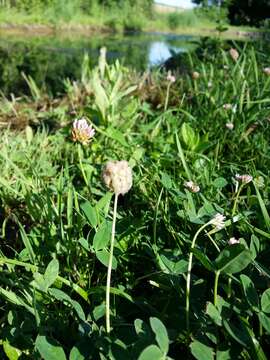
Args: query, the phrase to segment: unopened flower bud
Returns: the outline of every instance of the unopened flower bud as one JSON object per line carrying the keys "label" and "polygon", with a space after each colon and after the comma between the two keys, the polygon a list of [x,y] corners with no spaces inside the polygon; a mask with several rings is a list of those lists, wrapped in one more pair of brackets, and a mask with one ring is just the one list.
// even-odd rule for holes
{"label": "unopened flower bud", "polygon": [[228,103],[227,103],[223,105],[223,109],[226,110],[231,110],[232,108],[232,104]]}
{"label": "unopened flower bud", "polygon": [[268,76],[270,76],[270,67],[267,67],[263,69],[263,72]]}
{"label": "unopened flower bud", "polygon": [[229,53],[231,57],[234,61],[237,61],[239,57],[239,54],[237,50],[233,48],[232,47],[229,51]]}
{"label": "unopened flower bud", "polygon": [[237,239],[233,237],[229,239],[228,244],[230,245],[239,244],[240,243],[239,239]]}
{"label": "unopened flower bud", "polygon": [[167,81],[171,82],[169,83],[174,83],[176,81],[176,77],[173,75],[172,75],[171,71],[168,71],[167,77]]}
{"label": "unopened flower bud", "polygon": [[226,124],[226,128],[230,130],[233,130],[234,126],[235,125],[231,122],[227,123]]}
{"label": "unopened flower bud", "polygon": [[197,80],[200,76],[199,72],[195,71],[192,73],[192,78],[195,80]]}
{"label": "unopened flower bud", "polygon": [[116,194],[121,194],[123,195],[129,191],[132,186],[132,171],[127,161],[124,160],[120,161],[109,161],[105,166],[103,172],[103,179],[106,186],[112,191]]}

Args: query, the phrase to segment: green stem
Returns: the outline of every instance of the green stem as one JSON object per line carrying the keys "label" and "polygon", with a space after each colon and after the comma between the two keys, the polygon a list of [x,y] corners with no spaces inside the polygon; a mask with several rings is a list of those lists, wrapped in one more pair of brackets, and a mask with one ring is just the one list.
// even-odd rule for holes
{"label": "green stem", "polygon": [[232,290],[232,284],[231,286],[232,282],[232,280],[230,277],[228,280],[228,300],[231,296]]}
{"label": "green stem", "polygon": [[192,250],[194,249],[198,235],[200,234],[200,232],[208,226],[210,222],[207,222],[207,223],[200,227],[196,233],[192,241],[189,257],[188,268],[186,283],[186,324],[187,330],[189,333],[190,327],[190,323],[189,319],[190,315],[190,293],[191,273],[193,257],[193,253]]}
{"label": "green stem", "polygon": [[107,273],[106,295],[106,330],[109,334],[111,329],[110,324],[110,295],[111,275],[112,268],[113,254],[114,245],[115,233],[116,220],[117,210],[118,194],[115,194],[114,206],[113,215],[113,219],[111,237],[110,252],[108,268]]}
{"label": "green stem", "polygon": [[237,208],[238,201],[240,194],[240,193],[242,189],[242,185],[241,184],[237,192],[234,203],[232,211],[232,216],[234,216]]}
{"label": "green stem", "polygon": [[169,92],[171,83],[169,82],[168,86],[167,87],[166,97],[164,107],[164,112],[167,110],[169,97]]}
{"label": "green stem", "polygon": [[216,307],[217,303],[217,295],[218,283],[220,272],[219,270],[215,272],[215,276],[214,291],[214,304]]}
{"label": "green stem", "polygon": [[86,186],[88,186],[88,182],[86,174],[83,167],[82,160],[82,153],[81,155],[82,150],[80,145],[79,143],[77,148],[78,150],[78,155],[80,168],[83,178],[85,182]]}

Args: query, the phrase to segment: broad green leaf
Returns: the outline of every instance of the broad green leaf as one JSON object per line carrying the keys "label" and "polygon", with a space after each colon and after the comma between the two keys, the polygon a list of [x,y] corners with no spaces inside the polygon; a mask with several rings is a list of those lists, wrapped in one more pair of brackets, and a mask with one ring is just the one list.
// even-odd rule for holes
{"label": "broad green leaf", "polygon": [[46,286],[47,289],[53,284],[58,276],[59,272],[59,263],[57,259],[53,259],[48,265],[45,271],[44,275],[44,279]]}
{"label": "broad green leaf", "polygon": [[192,342],[190,346],[192,355],[198,360],[214,360],[214,353],[212,348],[204,344],[199,341],[196,340]]}
{"label": "broad green leaf", "polygon": [[207,255],[203,253],[199,250],[195,248],[191,250],[192,251],[197,259],[198,259],[205,268],[210,271],[214,271],[215,269],[212,262],[210,260],[207,256]]}
{"label": "broad green leaf", "polygon": [[266,290],[265,290],[263,294],[262,293],[261,301],[261,305],[262,311],[266,313],[270,313],[270,288]]}
{"label": "broad green leaf", "polygon": [[164,357],[160,349],[155,345],[151,345],[149,346],[143,350],[138,359],[139,360],[164,360]]}
{"label": "broad green leaf", "polygon": [[120,143],[122,146],[127,147],[129,146],[123,134],[118,130],[114,128],[110,127],[106,130],[106,135],[112,139]]}
{"label": "broad green leaf", "polygon": [[176,261],[172,261],[169,259],[163,254],[159,256],[157,253],[157,257],[158,263],[161,269],[166,273],[177,275],[178,275],[187,271],[188,263],[187,261],[183,259],[175,262]]}
{"label": "broad green leaf", "polygon": [[43,335],[38,335],[35,342],[35,345],[40,354],[44,360],[66,360],[66,357],[64,351],[56,341]]}
{"label": "broad green leaf", "polygon": [[6,355],[9,360],[18,360],[21,354],[21,352],[20,350],[16,348],[11,345],[10,344],[6,339],[4,342],[3,340],[3,348]]}
{"label": "broad green leaf", "polygon": [[208,302],[207,305],[206,312],[212,320],[216,325],[221,326],[222,324],[222,319],[221,315],[216,307],[210,302]]}
{"label": "broad green leaf", "polygon": [[[109,259],[109,252],[106,250],[100,250],[96,252],[97,259],[105,266],[108,267]],[[117,267],[117,261],[113,255],[112,268],[114,271]]]}
{"label": "broad green leaf", "polygon": [[90,224],[91,226],[95,228],[97,225],[98,224],[97,213],[94,207],[93,208],[88,200],[81,205],[81,208],[87,220]]}
{"label": "broad green leaf", "polygon": [[239,272],[246,268],[251,262],[252,260],[252,253],[241,244],[237,244],[235,245],[230,246],[226,247],[223,251],[222,250],[218,257],[215,261],[215,267],[222,273],[232,274],[235,273]]}
{"label": "broad green leaf", "polygon": [[62,291],[62,290],[54,288],[51,288],[49,291],[50,295],[51,295],[55,298],[60,301],[65,301],[71,305],[73,307],[77,314],[79,318],[83,321],[87,320],[86,319],[84,312],[81,306],[78,302],[74,300],[67,294]]}
{"label": "broad green leaf", "polygon": [[222,351],[218,350],[216,354],[216,360],[231,360],[232,356],[231,358],[230,350],[226,350]]}
{"label": "broad green leaf", "polygon": [[259,299],[254,285],[251,279],[247,276],[243,274],[239,276],[241,277],[240,278],[242,285],[245,297],[245,298],[250,306],[254,308],[254,310],[257,310],[258,312],[259,304]]}
{"label": "broad green leaf", "polygon": [[94,237],[93,242],[93,247],[95,251],[102,250],[106,247],[110,240],[111,236],[111,231],[112,223],[108,221],[105,220],[99,227]]}
{"label": "broad green leaf", "polygon": [[151,318],[150,319],[150,324],[152,329],[155,334],[157,343],[162,352],[166,355],[169,349],[169,340],[167,331],[165,326],[164,325],[158,318],[153,317]]}
{"label": "broad green leaf", "polygon": [[264,312],[259,312],[258,316],[261,324],[268,333],[269,335],[270,333],[270,317],[263,313]]}
{"label": "broad green leaf", "polygon": [[166,173],[162,173],[161,180],[162,185],[168,190],[170,190],[172,187],[172,181],[170,176]]}
{"label": "broad green leaf", "polygon": [[193,150],[194,150],[199,143],[199,135],[196,134],[192,128],[188,123],[183,123],[181,129],[181,135],[184,142],[187,146],[189,148]]}
{"label": "broad green leaf", "polygon": [[228,183],[226,179],[222,177],[218,177],[220,178],[216,178],[213,183],[213,186],[217,188],[221,188],[225,187]]}

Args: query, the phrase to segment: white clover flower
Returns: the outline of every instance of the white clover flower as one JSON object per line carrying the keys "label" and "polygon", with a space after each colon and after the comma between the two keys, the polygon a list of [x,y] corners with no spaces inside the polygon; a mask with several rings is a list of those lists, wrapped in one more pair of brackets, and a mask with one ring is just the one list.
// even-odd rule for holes
{"label": "white clover flower", "polygon": [[234,124],[231,122],[227,122],[229,123],[225,123],[227,124],[225,125],[227,129],[232,130],[234,129]]}
{"label": "white clover flower", "polygon": [[207,85],[209,89],[212,88],[213,84],[210,80],[207,84]]}
{"label": "white clover flower", "polygon": [[93,128],[91,124],[90,126],[85,118],[81,118],[83,119],[76,119],[73,123],[72,135],[73,141],[76,141],[82,143],[80,144],[86,145],[88,144],[95,134],[95,130]]}
{"label": "white clover flower", "polygon": [[233,48],[232,47],[229,51],[229,53],[231,57],[234,61],[237,61],[239,57],[239,54],[237,50]]}
{"label": "white clover flower", "polygon": [[172,75],[171,71],[168,71],[167,77],[167,81],[171,82],[169,83],[174,83],[176,81],[176,77],[173,75]]}
{"label": "white clover flower", "polygon": [[123,195],[129,191],[132,186],[132,171],[128,164],[128,162],[124,160],[120,161],[109,161],[105,166],[103,172],[103,179],[106,186],[112,191],[116,194],[121,194]]}
{"label": "white clover flower", "polygon": [[229,239],[228,242],[229,245],[239,244],[240,242],[240,240],[233,237]]}
{"label": "white clover flower", "polygon": [[253,180],[253,177],[250,175],[246,174],[242,175],[237,174],[236,173],[235,178],[238,182],[240,182],[245,185],[246,184],[247,184]]}
{"label": "white clover flower", "polygon": [[270,76],[270,67],[267,67],[263,69],[263,72],[268,76]]}
{"label": "white clover flower", "polygon": [[200,187],[195,183],[192,181],[188,181],[184,183],[184,185],[190,192],[195,193],[199,192],[200,191]]}
{"label": "white clover flower", "polygon": [[211,219],[213,220],[210,220],[209,224],[212,224],[215,228],[219,230],[223,228],[224,228],[225,224],[225,219],[227,218],[223,215],[219,213],[218,213]]}

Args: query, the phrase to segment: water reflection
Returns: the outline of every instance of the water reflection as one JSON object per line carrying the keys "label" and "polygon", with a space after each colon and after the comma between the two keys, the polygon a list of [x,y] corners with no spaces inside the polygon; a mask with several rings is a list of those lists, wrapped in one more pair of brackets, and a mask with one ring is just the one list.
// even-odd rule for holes
{"label": "water reflection", "polygon": [[134,67],[138,70],[144,70],[154,65],[159,65],[170,57],[172,53],[176,53],[190,50],[194,48],[193,37],[183,36],[177,36],[158,34],[135,34],[126,36],[116,35],[100,36],[95,35],[86,37],[78,36],[71,37],[49,36],[3,36],[0,37],[0,88],[6,95],[11,93],[18,94],[28,93],[28,88],[22,76],[22,72],[32,77],[36,82],[39,87],[45,86],[53,94],[63,91],[63,80],[66,78],[77,79],[80,75],[81,64],[85,53],[89,54],[90,61],[93,66],[97,63],[100,48],[106,45],[108,62],[110,63],[118,59],[128,66]]}

